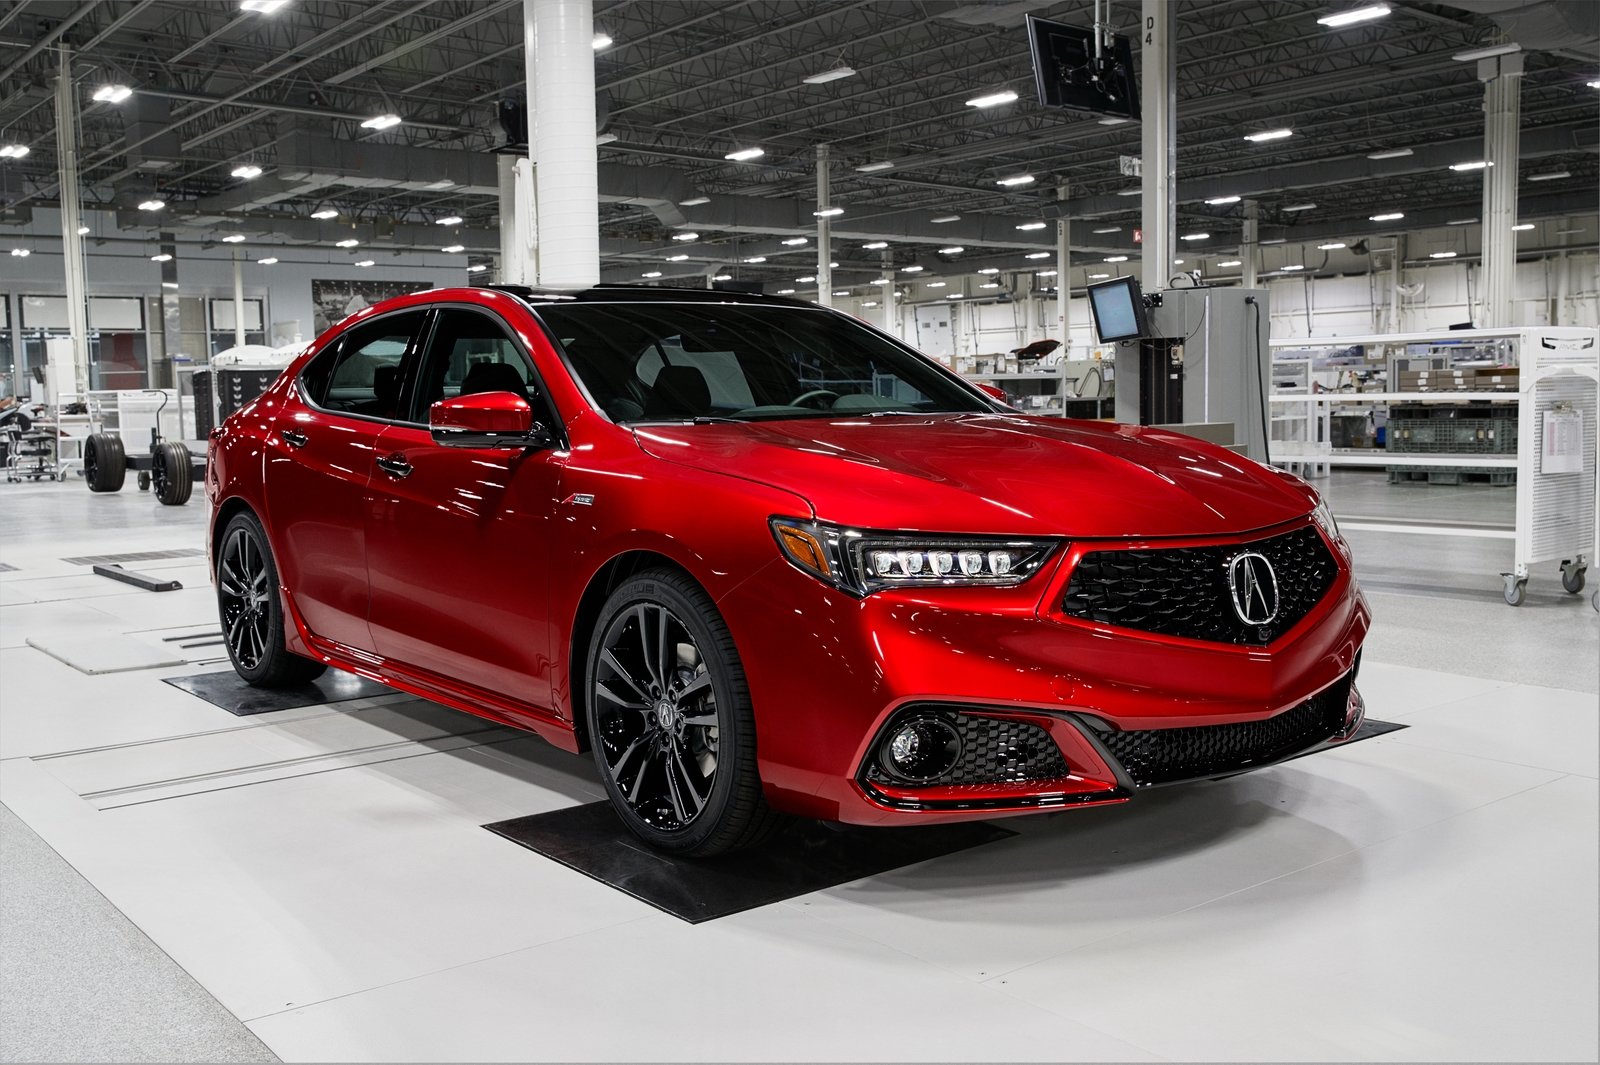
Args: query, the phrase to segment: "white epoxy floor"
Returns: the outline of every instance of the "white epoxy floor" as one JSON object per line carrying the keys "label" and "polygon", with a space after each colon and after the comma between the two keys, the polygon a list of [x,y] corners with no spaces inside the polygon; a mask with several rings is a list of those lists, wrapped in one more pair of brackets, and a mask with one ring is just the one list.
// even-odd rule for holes
{"label": "white epoxy floor", "polygon": [[[2,487],[0,601],[0,800],[282,1060],[1596,1060],[1597,1008],[1600,614],[1545,587],[1518,611],[1498,605],[1498,581],[1406,579],[1406,566],[1456,551],[1459,574],[1495,547],[1365,532],[1356,543],[1378,617],[1361,678],[1372,716],[1409,723],[1407,730],[1247,776],[1156,793],[1123,807],[1012,821],[1016,838],[693,927],[484,831],[483,823],[595,800],[602,792],[588,761],[403,695],[238,719],[160,681],[218,664],[87,675],[27,644],[29,639],[145,634],[213,621],[203,564],[191,557],[129,565],[183,580],[183,592],[147,594],[61,561],[77,555],[201,546],[203,507],[164,509],[137,491],[97,498],[77,484]],[[1516,646],[1523,639],[1542,653],[1443,669],[1427,647]],[[1363,515],[1384,498],[1361,480]]]}

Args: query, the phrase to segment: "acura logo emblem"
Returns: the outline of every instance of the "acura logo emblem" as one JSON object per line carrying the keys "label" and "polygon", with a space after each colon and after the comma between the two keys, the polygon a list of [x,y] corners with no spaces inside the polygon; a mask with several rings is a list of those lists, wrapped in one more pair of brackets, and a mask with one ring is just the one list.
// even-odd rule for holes
{"label": "acura logo emblem", "polygon": [[1234,557],[1227,566],[1232,604],[1237,615],[1244,624],[1255,626],[1268,626],[1277,616],[1279,609],[1279,591],[1274,571],[1268,559],[1259,553],[1245,552]]}

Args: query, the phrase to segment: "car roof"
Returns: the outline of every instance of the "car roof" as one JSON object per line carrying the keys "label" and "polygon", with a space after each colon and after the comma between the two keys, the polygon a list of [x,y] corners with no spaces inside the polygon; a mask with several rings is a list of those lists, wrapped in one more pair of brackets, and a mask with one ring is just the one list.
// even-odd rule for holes
{"label": "car roof", "polygon": [[581,289],[547,289],[524,285],[493,284],[478,287],[509,294],[532,306],[578,303],[625,303],[658,302],[736,304],[816,308],[811,302],[761,294],[718,289],[704,289],[622,284],[603,284]]}

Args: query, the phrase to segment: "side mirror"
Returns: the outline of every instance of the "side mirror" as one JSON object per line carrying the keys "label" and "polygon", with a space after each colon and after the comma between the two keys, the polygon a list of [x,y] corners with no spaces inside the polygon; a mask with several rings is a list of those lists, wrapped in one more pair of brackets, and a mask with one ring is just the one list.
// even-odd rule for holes
{"label": "side mirror", "polygon": [[430,433],[435,444],[448,447],[509,449],[548,446],[550,437],[544,426],[533,421],[531,408],[527,400],[511,392],[500,391],[472,394],[440,400],[431,406],[429,416]]}
{"label": "side mirror", "polygon": [[985,382],[978,382],[974,385],[982,392],[1005,407],[1009,410],[1015,410],[1004,390],[993,384]]}

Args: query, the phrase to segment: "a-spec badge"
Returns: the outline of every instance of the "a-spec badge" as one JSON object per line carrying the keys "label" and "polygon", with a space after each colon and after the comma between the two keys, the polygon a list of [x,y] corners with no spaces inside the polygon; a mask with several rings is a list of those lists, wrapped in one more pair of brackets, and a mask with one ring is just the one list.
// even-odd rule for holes
{"label": "a-spec badge", "polygon": [[568,505],[591,506],[595,503],[595,495],[587,493],[576,493],[567,497],[563,502]]}

